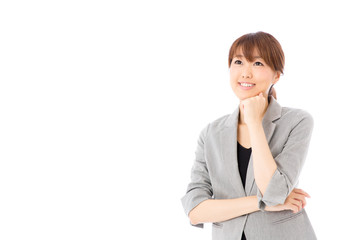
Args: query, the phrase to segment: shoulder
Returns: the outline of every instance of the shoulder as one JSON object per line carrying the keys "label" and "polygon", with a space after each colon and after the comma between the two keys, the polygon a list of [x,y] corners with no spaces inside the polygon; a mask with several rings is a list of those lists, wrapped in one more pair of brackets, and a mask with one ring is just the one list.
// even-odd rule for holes
{"label": "shoulder", "polygon": [[233,114],[229,113],[230,114],[226,114],[214,119],[208,124],[210,129],[213,131],[221,130],[225,125],[226,123],[229,119],[234,113]]}
{"label": "shoulder", "polygon": [[277,120],[279,124],[280,123],[286,123],[294,127],[295,126],[299,124],[304,124],[310,127],[313,127],[314,123],[314,119],[311,113],[308,111],[304,109],[289,107],[282,107],[281,113],[281,117]]}
{"label": "shoulder", "polygon": [[202,128],[201,133],[204,137],[210,132],[212,133],[220,131],[225,125],[225,124],[228,119],[232,114],[226,114],[214,119],[209,122]]}

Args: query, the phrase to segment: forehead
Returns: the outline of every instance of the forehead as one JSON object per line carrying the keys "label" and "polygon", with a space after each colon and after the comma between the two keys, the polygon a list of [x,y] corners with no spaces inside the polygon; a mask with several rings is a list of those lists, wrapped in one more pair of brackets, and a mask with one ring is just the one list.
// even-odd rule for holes
{"label": "forehead", "polygon": [[258,48],[254,48],[254,50],[253,50],[251,55],[249,56],[244,56],[244,54],[241,47],[240,47],[235,51],[234,58],[245,58],[243,57],[247,58],[256,59],[261,59],[262,57],[260,55],[258,50],[256,49]]}

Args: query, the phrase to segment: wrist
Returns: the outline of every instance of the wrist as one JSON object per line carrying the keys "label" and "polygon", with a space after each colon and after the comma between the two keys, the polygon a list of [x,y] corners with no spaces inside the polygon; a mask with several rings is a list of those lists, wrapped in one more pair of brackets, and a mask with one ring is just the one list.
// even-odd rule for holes
{"label": "wrist", "polygon": [[262,127],[262,122],[260,121],[253,121],[255,122],[251,122],[247,124],[247,126],[249,130],[254,129],[259,129],[257,128]]}
{"label": "wrist", "polygon": [[248,129],[250,133],[253,133],[258,131],[262,129],[263,129],[262,122],[253,122],[248,124],[247,125]]}
{"label": "wrist", "polygon": [[252,202],[254,210],[256,211],[260,211],[259,207],[258,206],[258,199],[256,195],[252,195],[254,196],[248,196],[252,198]]}

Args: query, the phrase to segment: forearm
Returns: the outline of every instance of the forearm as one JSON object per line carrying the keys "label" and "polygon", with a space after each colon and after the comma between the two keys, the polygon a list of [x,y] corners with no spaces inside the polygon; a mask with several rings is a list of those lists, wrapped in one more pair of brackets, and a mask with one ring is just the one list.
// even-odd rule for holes
{"label": "forearm", "polygon": [[274,174],[277,168],[277,165],[273,157],[268,144],[264,131],[261,121],[260,123],[256,123],[248,125],[249,132],[252,149],[253,162],[254,176],[256,183],[261,193],[264,195],[266,189],[270,180]]}
{"label": "forearm", "polygon": [[246,197],[231,199],[209,199],[202,202],[192,210],[189,214],[190,220],[192,224],[204,223],[209,222],[219,222],[227,220],[250,213],[254,212],[259,210],[257,202],[257,196],[248,196]]}

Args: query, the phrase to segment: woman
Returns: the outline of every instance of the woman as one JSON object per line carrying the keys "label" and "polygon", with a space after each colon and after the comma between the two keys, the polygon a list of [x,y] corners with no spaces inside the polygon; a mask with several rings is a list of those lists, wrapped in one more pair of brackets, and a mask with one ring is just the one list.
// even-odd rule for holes
{"label": "woman", "polygon": [[190,219],[191,226],[203,227],[203,223],[211,222],[213,240],[219,240],[246,239],[250,240],[283,239],[297,239],[308,240],[317,239],[309,219],[304,208],[306,204],[306,197],[311,197],[304,191],[297,188],[300,173],[305,161],[311,137],[314,122],[312,116],[305,110],[281,106],[277,101],[272,86],[277,83],[284,69],[284,54],[278,41],[270,34],[263,32],[257,32],[244,35],[236,40],[231,46],[228,59],[231,88],[240,101],[233,113],[221,117],[211,122],[201,131],[196,151],[196,157],[191,172],[191,181],[187,188],[186,194],[181,199],[185,212]]}

